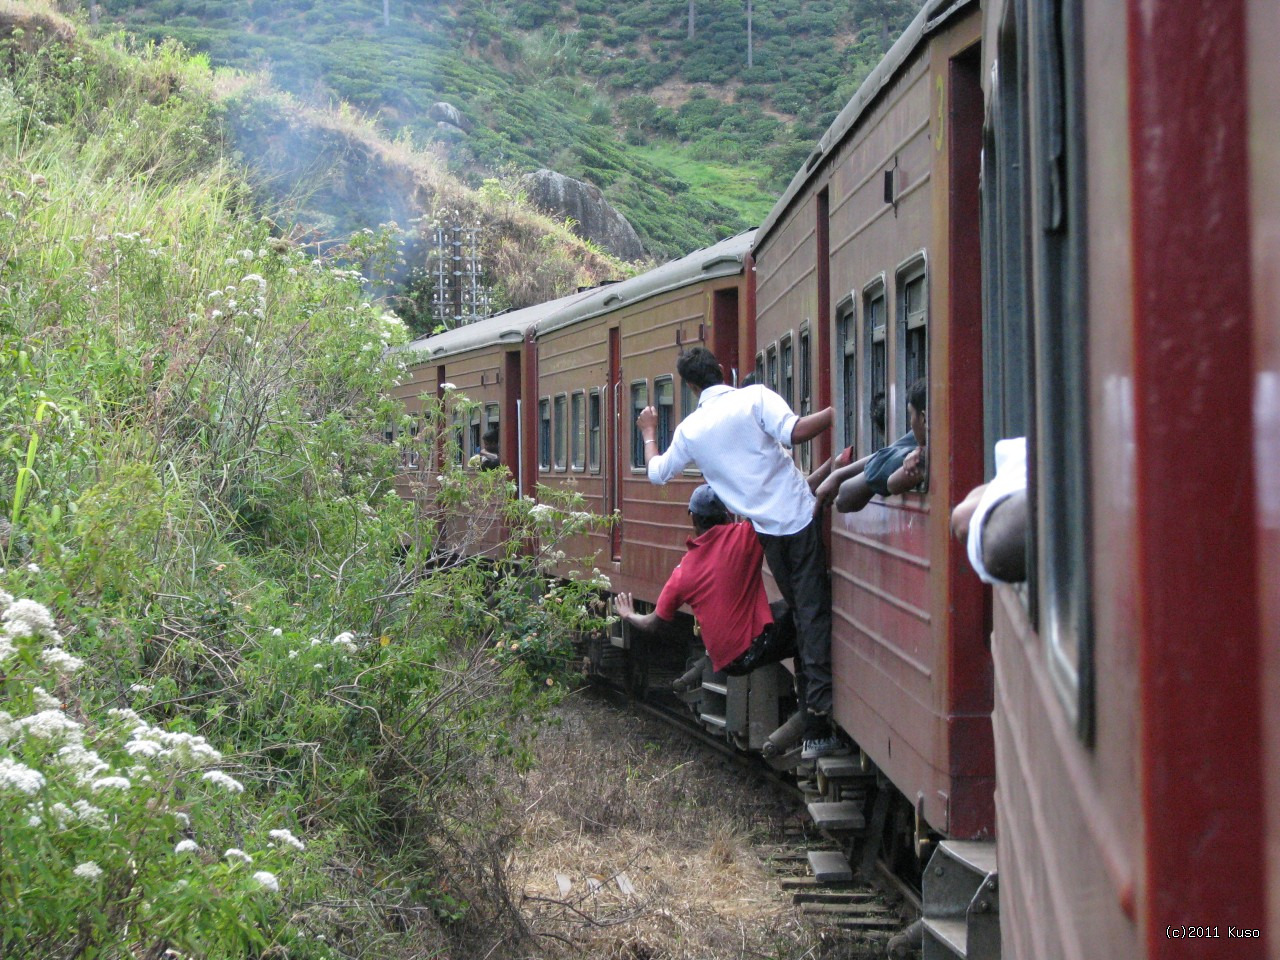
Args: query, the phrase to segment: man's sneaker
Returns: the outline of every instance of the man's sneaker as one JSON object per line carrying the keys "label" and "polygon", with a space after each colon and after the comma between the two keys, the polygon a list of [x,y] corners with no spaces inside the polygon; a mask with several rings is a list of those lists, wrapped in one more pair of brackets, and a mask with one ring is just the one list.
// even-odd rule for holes
{"label": "man's sneaker", "polygon": [[848,749],[834,734],[820,739],[804,739],[801,755],[801,760],[812,760],[827,756],[839,755],[848,753]]}

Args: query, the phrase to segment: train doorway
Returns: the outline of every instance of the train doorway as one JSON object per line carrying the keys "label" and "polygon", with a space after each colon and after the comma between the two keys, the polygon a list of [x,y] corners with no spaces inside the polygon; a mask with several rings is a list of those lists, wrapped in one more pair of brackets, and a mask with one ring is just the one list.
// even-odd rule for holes
{"label": "train doorway", "polygon": [[499,453],[502,463],[506,465],[517,481],[519,497],[525,494],[522,451],[523,432],[520,424],[521,404],[521,359],[519,350],[510,350],[503,355],[503,401],[499,431]]}
{"label": "train doorway", "polygon": [[[610,432],[609,455],[604,458],[605,480],[605,506],[607,514],[614,515],[621,505],[620,486],[623,467],[622,458],[625,454],[622,439],[625,434],[621,420],[621,359],[620,328],[612,326],[609,330],[609,375],[607,395],[607,417]],[[611,558],[615,563],[622,560],[622,519],[617,515],[610,524],[610,542]]]}
{"label": "train doorway", "polygon": [[725,382],[737,387],[740,381],[739,350],[739,291],[735,288],[713,291],[712,296],[712,340],[711,349],[720,363],[725,377]]}

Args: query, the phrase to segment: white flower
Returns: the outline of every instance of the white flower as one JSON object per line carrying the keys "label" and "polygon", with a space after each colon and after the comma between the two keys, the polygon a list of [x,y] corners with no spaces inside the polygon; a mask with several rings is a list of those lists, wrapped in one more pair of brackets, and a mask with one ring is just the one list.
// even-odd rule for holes
{"label": "white flower", "polygon": [[94,881],[102,877],[104,871],[93,860],[79,864],[73,871],[74,875],[87,880]]}
{"label": "white flower", "polygon": [[38,710],[60,710],[61,706],[61,701],[55,697],[42,687],[37,686],[32,689],[33,700]]}
{"label": "white flower", "polygon": [[174,815],[176,821],[185,828],[190,826],[190,817],[184,812],[176,812]]}
{"label": "white flower", "polygon": [[105,813],[103,809],[95,806],[82,799],[74,801],[72,805],[75,810],[77,818],[84,822],[100,825],[105,825]]}
{"label": "white flower", "polygon": [[275,637],[282,636],[282,629],[277,627],[271,630],[271,635]]}
{"label": "white flower", "polygon": [[254,873],[253,878],[262,888],[272,892],[279,892],[279,884],[277,878],[273,873],[266,871],[259,871]]}
{"label": "white flower", "polygon": [[252,864],[252,857],[247,854],[242,850],[238,848],[229,848],[224,853],[224,858],[229,859],[238,860],[246,864]]}
{"label": "white flower", "polygon": [[281,843],[291,846],[300,851],[305,849],[305,844],[294,835],[288,829],[278,829],[269,831],[269,837]]}
{"label": "white flower", "polygon": [[290,659],[296,659],[299,654],[299,650],[293,649],[295,650],[290,650],[288,655]]}
{"label": "white flower", "polygon": [[82,660],[68,653],[59,647],[48,647],[41,652],[42,661],[55,669],[65,673],[74,673],[84,665]]}
{"label": "white flower", "polygon": [[161,744],[151,740],[140,739],[131,742],[125,745],[126,751],[132,756],[142,756],[148,758],[153,758],[159,755],[163,752],[163,748]]}
{"label": "white flower", "polygon": [[135,683],[129,688],[130,692],[141,693],[150,693],[154,688],[150,685],[139,683]]}
{"label": "white flower", "polygon": [[112,708],[107,711],[108,715],[114,718],[123,720],[128,723],[136,723],[141,722],[139,715],[131,709],[127,708]]}
{"label": "white flower", "polygon": [[86,779],[109,767],[102,762],[101,757],[94,751],[86,749],[82,744],[77,742],[60,748],[57,755],[62,763],[71,769],[81,771],[87,775]]}
{"label": "white flower", "polygon": [[440,385],[440,389],[446,391],[455,391],[458,389],[456,385],[451,382],[445,382]]}
{"label": "white flower", "polygon": [[17,725],[26,731],[27,735],[40,739],[53,739],[67,734],[78,739],[82,731],[80,724],[63,714],[60,710],[50,709],[18,720]]}
{"label": "white flower", "polygon": [[247,262],[253,260],[255,256],[255,252],[251,249],[244,249],[237,252],[240,258]]}
{"label": "white flower", "polygon": [[14,790],[27,794],[34,794],[42,788],[45,782],[44,776],[39,772],[8,758],[0,758],[0,791]]}
{"label": "white flower", "polygon": [[118,789],[127,790],[131,786],[130,782],[127,778],[118,776],[100,778],[92,783],[92,788],[95,792],[104,789]]}
{"label": "white flower", "polygon": [[221,310],[216,309],[210,312],[210,319],[215,320],[220,319],[223,315]]}
{"label": "white flower", "polygon": [[357,649],[355,642],[355,635],[350,632],[342,632],[331,641],[332,645],[341,647],[350,653],[355,653]]}
{"label": "white flower", "polygon": [[200,848],[198,844],[193,840],[189,839],[184,839],[175,845],[174,852],[180,854],[191,852],[198,852]]}
{"label": "white flower", "polygon": [[28,563],[25,568],[30,572],[34,574],[39,574],[41,571],[40,567],[34,563]]}
{"label": "white flower", "polygon": [[207,294],[207,298],[211,301],[216,301],[223,297],[223,290],[217,289],[211,291]]}
{"label": "white flower", "polygon": [[213,770],[207,772],[202,775],[202,779],[221,787],[232,793],[239,793],[243,792],[244,788],[243,784],[222,771],[218,770]]}
{"label": "white flower", "polygon": [[51,613],[45,606],[28,599],[21,599],[11,603],[0,618],[6,625],[11,636],[16,637],[43,635],[57,641],[61,640]]}
{"label": "white flower", "polygon": [[[14,597],[10,594],[3,590],[0,590],[0,609],[6,608],[14,602]],[[4,575],[5,571],[4,568],[0,568],[0,575]]]}

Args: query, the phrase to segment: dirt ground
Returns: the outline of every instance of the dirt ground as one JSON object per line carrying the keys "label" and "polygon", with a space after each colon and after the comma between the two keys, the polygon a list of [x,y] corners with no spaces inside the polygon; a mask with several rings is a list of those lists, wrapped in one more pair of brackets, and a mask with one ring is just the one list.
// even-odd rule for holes
{"label": "dirt ground", "polygon": [[882,946],[802,917],[779,885],[775,858],[789,826],[794,832],[802,816],[799,802],[759,775],[689,741],[659,721],[616,708],[588,690],[572,696],[557,709],[556,723],[537,738],[538,765],[519,785],[526,823],[507,868],[512,890],[521,892],[520,908],[535,933],[541,958],[585,957],[624,960],[745,960],[869,960],[882,955]]}

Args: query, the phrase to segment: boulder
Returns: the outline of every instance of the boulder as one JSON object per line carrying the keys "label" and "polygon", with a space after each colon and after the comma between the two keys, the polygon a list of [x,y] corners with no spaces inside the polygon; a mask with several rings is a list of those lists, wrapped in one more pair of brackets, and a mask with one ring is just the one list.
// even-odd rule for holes
{"label": "boulder", "polygon": [[466,139],[466,132],[461,128],[445,121],[438,121],[436,125],[438,132],[442,139],[451,142],[456,142]]}
{"label": "boulder", "polygon": [[622,214],[606,201],[600,189],[592,184],[577,180],[548,169],[541,169],[524,177],[524,186],[532,203],[553,216],[571,218],[575,222],[572,229],[577,236],[591,241],[623,260],[632,261],[644,256],[644,248],[635,230]]}
{"label": "boulder", "polygon": [[436,102],[429,109],[428,114],[430,118],[442,123],[451,125],[465,132],[470,132],[471,124],[456,107],[446,102]]}

